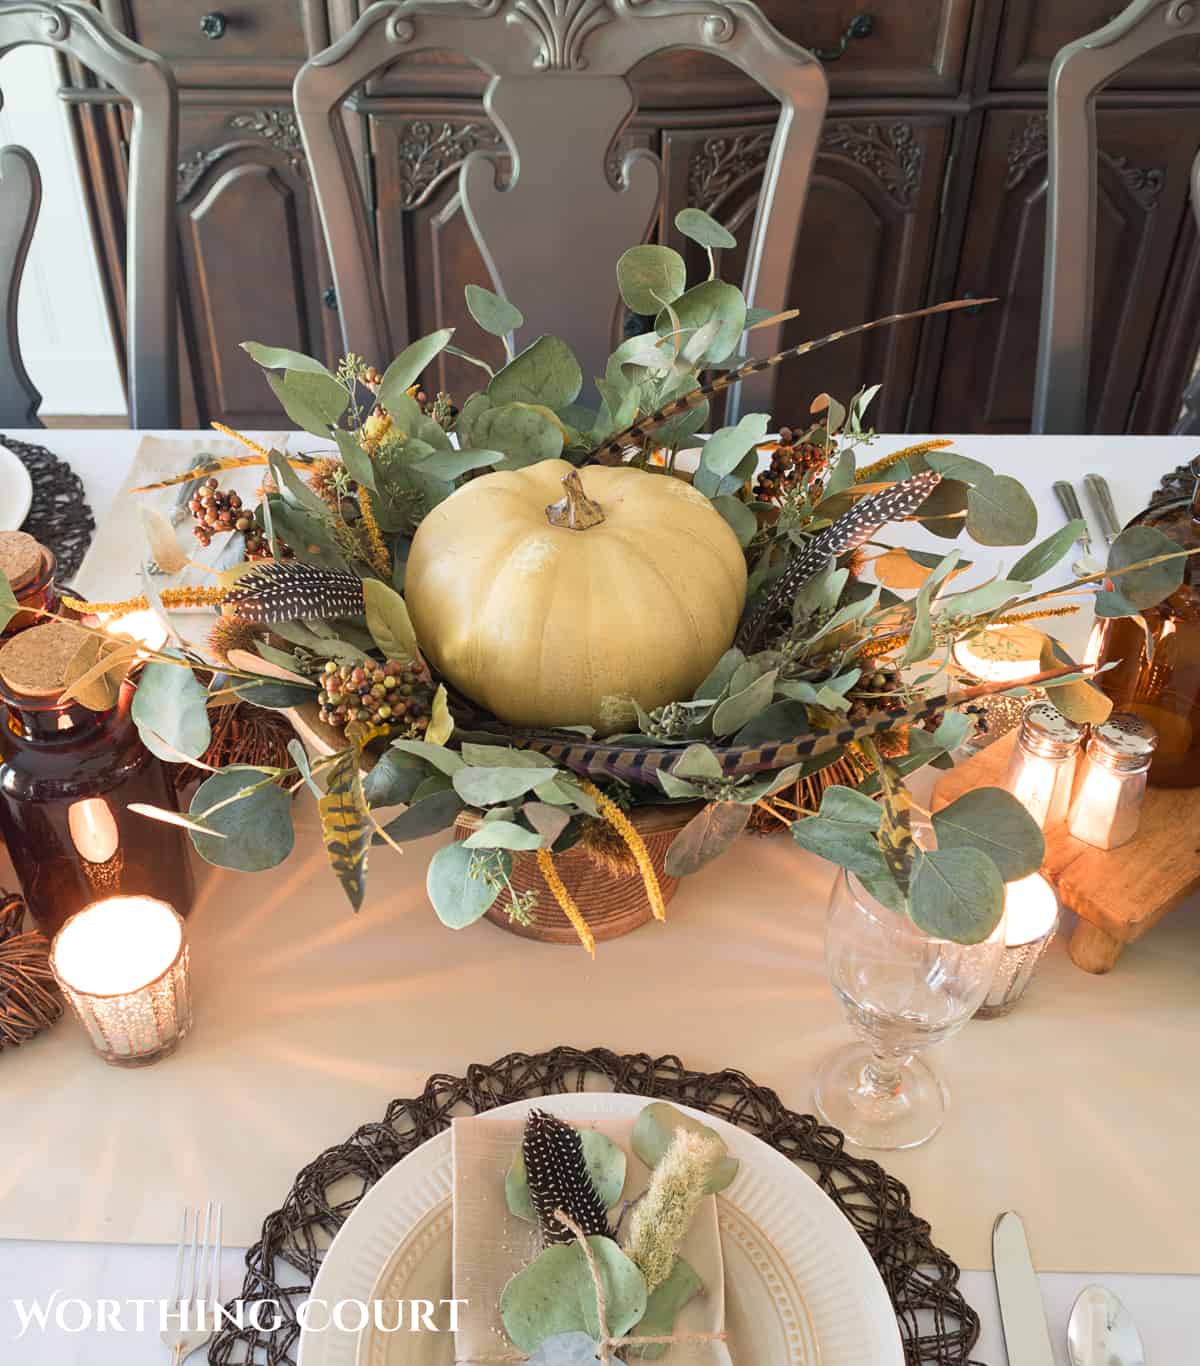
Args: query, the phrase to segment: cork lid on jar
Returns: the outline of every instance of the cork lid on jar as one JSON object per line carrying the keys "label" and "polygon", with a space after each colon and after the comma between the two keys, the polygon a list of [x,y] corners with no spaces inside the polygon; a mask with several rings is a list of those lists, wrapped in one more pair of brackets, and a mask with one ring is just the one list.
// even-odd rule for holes
{"label": "cork lid on jar", "polygon": [[0,532],[0,574],[7,578],[14,595],[37,579],[43,568],[46,554],[37,540],[26,533],[18,531]]}
{"label": "cork lid on jar", "polygon": [[55,697],[65,688],[70,664],[87,638],[87,632],[71,623],[56,621],[28,629],[10,638],[0,648],[0,684],[12,692],[28,697]]}

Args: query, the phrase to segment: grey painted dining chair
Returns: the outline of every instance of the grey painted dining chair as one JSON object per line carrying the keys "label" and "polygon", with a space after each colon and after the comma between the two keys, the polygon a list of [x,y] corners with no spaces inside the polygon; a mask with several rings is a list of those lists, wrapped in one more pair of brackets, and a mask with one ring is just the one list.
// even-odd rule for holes
{"label": "grey painted dining chair", "polygon": [[[1200,354],[1195,359],[1196,368],[1184,392],[1181,414],[1173,430],[1175,435],[1200,435]],[[1200,152],[1191,165],[1189,199],[1198,234],[1200,234]]]}
{"label": "grey painted dining chair", "polygon": [[[639,62],[673,48],[707,52],[738,66],[781,104],[780,116],[765,173],[742,286],[751,302],[779,308],[787,295],[797,235],[827,99],[826,79],[817,59],[779,34],[750,0],[382,0],[366,10],[346,36],[302,66],[294,85],[296,110],[329,251],[346,347],[381,365],[408,339],[390,334],[374,259],[371,227],[341,116],[342,100],[361,83],[402,56],[435,48],[462,54],[489,73],[484,106],[511,154],[511,177],[503,187],[495,155],[473,151],[459,170],[459,191],[464,212],[496,291],[515,301],[524,313],[523,341],[552,332],[571,343],[588,378],[603,374],[612,343],[602,305],[615,300],[615,266],[623,249],[644,240],[663,197],[660,159],[648,149],[633,150],[610,166],[611,148],[635,111],[636,99],[627,75]],[[763,328],[763,349],[780,349],[782,327]]]}
{"label": "grey painted dining chair", "polygon": [[1130,63],[1179,37],[1200,34],[1200,4],[1190,0],[1136,0],[1102,28],[1063,47],[1054,58],[1049,80],[1047,220],[1042,302],[1032,431],[1058,434],[1085,433],[1093,308],[1097,198],[1097,158],[1095,100],[1098,91]]}
{"label": "grey painted dining chair", "polygon": [[[161,57],[130,41],[87,4],[68,0],[12,0],[0,5],[0,56],[25,44],[50,47],[90,69],[127,99],[132,111],[126,239],[126,318],[129,421],[133,428],[168,428],[180,425],[175,274],[176,253],[174,199],[178,104],[173,74]],[[10,146],[0,149],[0,421],[7,427],[40,427],[37,413],[42,399],[22,362],[17,330],[18,301],[22,275],[41,203],[41,181],[34,159],[25,149]]]}

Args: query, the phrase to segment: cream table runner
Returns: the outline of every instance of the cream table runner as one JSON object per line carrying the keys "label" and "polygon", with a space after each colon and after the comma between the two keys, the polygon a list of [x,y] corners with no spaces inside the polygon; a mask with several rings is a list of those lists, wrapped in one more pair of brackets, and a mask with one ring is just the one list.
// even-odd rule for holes
{"label": "cream table runner", "polygon": [[[225,1200],[227,1243],[248,1244],[304,1163],[437,1073],[561,1043],[678,1055],[694,1068],[736,1067],[776,1089],[792,1108],[809,1109],[814,1069],[848,1034],[823,973],[823,917],[831,870],[784,839],[743,840],[724,858],[684,883],[667,921],[601,947],[594,964],[581,951],[531,944],[484,923],[457,934],[442,928],[425,899],[424,873],[436,840],[410,845],[403,857],[378,849],[366,905],[355,917],[327,873],[309,803],[300,803],[297,849],[277,873],[245,877],[204,869],[188,931],[193,947],[195,1030],[176,1056],[147,1071],[118,1072],[97,1061],[70,1020],[25,1048],[0,1056],[0,1237],[117,1243],[174,1242],[179,1206],[211,1196]],[[1191,906],[1174,912],[1105,978],[1087,976],[1070,965],[1062,938],[1049,953],[1029,998],[1007,1019],[974,1023],[935,1054],[954,1099],[944,1131],[925,1148],[880,1159],[911,1191],[914,1206],[961,1267],[990,1266],[989,1232],[996,1211],[1016,1207],[1030,1222],[1040,1269],[1200,1273],[1200,1237],[1194,1168],[1200,1104],[1200,915]],[[1121,510],[1132,511],[1165,469],[1192,455],[1194,443],[1168,440],[963,438],[959,449],[1027,479],[1039,492],[1044,533],[1057,523],[1046,483],[1098,468],[1111,474]],[[12,879],[0,854],[0,883]]]}

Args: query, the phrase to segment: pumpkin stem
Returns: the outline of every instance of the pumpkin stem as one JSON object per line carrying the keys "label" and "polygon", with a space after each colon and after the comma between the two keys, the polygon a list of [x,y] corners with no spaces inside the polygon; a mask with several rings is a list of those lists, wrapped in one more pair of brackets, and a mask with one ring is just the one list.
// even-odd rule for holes
{"label": "pumpkin stem", "polygon": [[550,525],[576,531],[583,531],[595,526],[605,520],[601,506],[585,494],[578,471],[572,469],[561,481],[567,495],[563,499],[546,507],[546,516]]}

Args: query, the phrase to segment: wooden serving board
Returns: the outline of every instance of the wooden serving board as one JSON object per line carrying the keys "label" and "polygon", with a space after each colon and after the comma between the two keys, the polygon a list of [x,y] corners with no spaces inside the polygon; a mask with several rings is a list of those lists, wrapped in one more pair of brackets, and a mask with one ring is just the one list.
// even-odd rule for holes
{"label": "wooden serving board", "polygon": [[[1147,789],[1138,836],[1128,844],[1112,851],[1099,850],[1071,836],[1064,825],[1046,832],[1046,853],[1042,871],[1055,888],[1062,903],[1081,917],[1068,946],[1074,963],[1095,974],[1112,970],[1125,946],[1138,938],[1200,886],[1200,788],[1172,789],[1151,787]],[[943,775],[934,793],[933,809],[938,811],[969,790],[983,786],[1002,786],[1016,737],[1015,731]]]}

